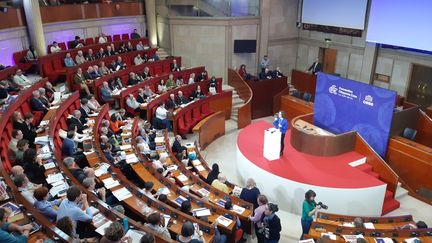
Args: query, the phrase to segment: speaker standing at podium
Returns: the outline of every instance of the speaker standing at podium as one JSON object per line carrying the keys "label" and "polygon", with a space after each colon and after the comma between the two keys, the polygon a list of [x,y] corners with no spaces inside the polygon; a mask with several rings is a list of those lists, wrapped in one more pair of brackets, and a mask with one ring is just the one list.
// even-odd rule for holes
{"label": "speaker standing at podium", "polygon": [[274,127],[280,131],[281,133],[281,142],[280,153],[281,157],[283,155],[284,145],[284,140],[286,132],[288,128],[288,121],[284,118],[285,115],[283,111],[279,111],[279,112],[275,114],[275,119],[273,123]]}

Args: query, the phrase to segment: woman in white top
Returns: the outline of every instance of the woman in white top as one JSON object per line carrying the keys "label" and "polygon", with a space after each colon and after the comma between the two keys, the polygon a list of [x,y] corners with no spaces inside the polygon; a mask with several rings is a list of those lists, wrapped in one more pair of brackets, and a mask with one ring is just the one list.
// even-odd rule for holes
{"label": "woman in white top", "polygon": [[59,47],[57,42],[55,40],[52,44],[52,46],[50,48],[50,53],[56,53],[61,51],[62,49]]}
{"label": "woman in white top", "polygon": [[92,111],[97,112],[100,108],[101,106],[94,96],[95,95],[89,95],[88,97],[89,103],[88,101],[87,105]]}
{"label": "woman in white top", "polygon": [[195,73],[191,73],[188,81],[188,84],[193,84],[195,80]]}
{"label": "woman in white top", "polygon": [[163,79],[161,79],[160,84],[158,86],[158,91],[159,93],[163,93],[167,92],[167,88]]}
{"label": "woman in white top", "polygon": [[107,42],[107,39],[104,33],[101,33],[101,37],[100,35],[98,42],[101,44],[103,44]]}

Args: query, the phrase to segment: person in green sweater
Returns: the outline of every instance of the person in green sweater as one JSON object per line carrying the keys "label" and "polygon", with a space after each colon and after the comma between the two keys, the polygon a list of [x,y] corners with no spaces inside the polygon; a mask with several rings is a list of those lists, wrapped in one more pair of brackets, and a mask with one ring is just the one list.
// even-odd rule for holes
{"label": "person in green sweater", "polygon": [[313,190],[308,190],[305,194],[305,200],[303,201],[302,210],[302,215],[301,219],[302,231],[301,240],[303,240],[304,235],[309,233],[310,228],[313,221],[313,217],[317,211],[321,208],[315,201],[316,194]]}
{"label": "person in green sweater", "polygon": [[[4,209],[5,208],[0,208],[0,242],[17,243],[23,243],[27,242],[30,230],[32,229],[32,225],[30,224],[23,225],[19,225],[12,223],[8,223],[7,220],[9,212]],[[16,232],[19,234],[12,234],[12,232]]]}
{"label": "person in green sweater", "polygon": [[168,80],[166,81],[166,85],[167,89],[171,89],[176,88],[176,82],[174,80],[173,74],[170,74]]}

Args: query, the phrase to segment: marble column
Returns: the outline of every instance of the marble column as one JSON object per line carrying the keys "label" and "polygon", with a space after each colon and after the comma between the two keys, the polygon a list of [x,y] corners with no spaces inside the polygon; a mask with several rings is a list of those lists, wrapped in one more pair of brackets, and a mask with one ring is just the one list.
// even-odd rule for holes
{"label": "marble column", "polygon": [[24,10],[26,18],[28,32],[30,37],[30,42],[35,48],[39,56],[47,55],[47,49],[45,41],[43,28],[40,10],[39,1],[37,0],[23,0]]}
{"label": "marble column", "polygon": [[149,41],[151,46],[154,47],[158,45],[157,40],[157,31],[156,12],[156,7],[155,0],[145,0],[146,19],[147,21],[146,26],[147,28]]}

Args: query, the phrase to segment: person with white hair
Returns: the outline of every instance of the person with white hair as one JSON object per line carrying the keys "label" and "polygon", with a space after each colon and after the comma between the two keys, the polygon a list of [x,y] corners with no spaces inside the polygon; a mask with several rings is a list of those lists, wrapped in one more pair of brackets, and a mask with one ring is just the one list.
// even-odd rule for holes
{"label": "person with white hair", "polygon": [[87,85],[87,81],[83,74],[82,69],[80,68],[78,68],[75,75],[74,76],[74,83],[75,85],[79,85],[82,90],[84,90],[87,95],[90,95],[91,93]]}
{"label": "person with white hair", "polygon": [[256,183],[253,178],[249,178],[246,182],[246,187],[243,188],[240,194],[240,199],[251,203],[254,205],[254,209],[258,207],[258,204],[257,199],[260,194],[260,190],[256,187]]}
{"label": "person with white hair", "polygon": [[30,106],[33,112],[34,111],[40,111],[47,112],[48,110],[48,109],[43,103],[40,99],[40,94],[39,90],[35,90],[32,92],[32,96],[33,96],[30,101]]}
{"label": "person with white hair", "polygon": [[144,63],[144,61],[139,53],[134,59],[134,65],[139,65],[143,63]]}
{"label": "person with white hair", "polygon": [[219,190],[228,194],[229,192],[230,194],[230,190],[229,188],[226,184],[227,179],[226,178],[223,174],[219,173],[218,178],[212,182],[211,186]]}
{"label": "person with white hair", "polygon": [[86,62],[86,60],[83,54],[82,50],[80,50],[77,53],[76,57],[75,55],[75,61],[77,65],[78,65],[82,64]]}
{"label": "person with white hair", "polygon": [[113,93],[110,88],[108,82],[103,82],[103,84],[100,91],[101,99],[105,102],[109,102],[114,100],[112,96],[113,94]]}
{"label": "person with white hair", "polygon": [[21,69],[17,69],[17,70],[14,76],[13,77],[13,82],[17,85],[23,87],[31,85],[32,83],[23,73]]}
{"label": "person with white hair", "polygon": [[40,98],[39,98],[43,104],[47,107],[50,107],[51,105],[50,100],[47,96],[46,93],[46,89],[42,87],[38,89],[40,96]]}

